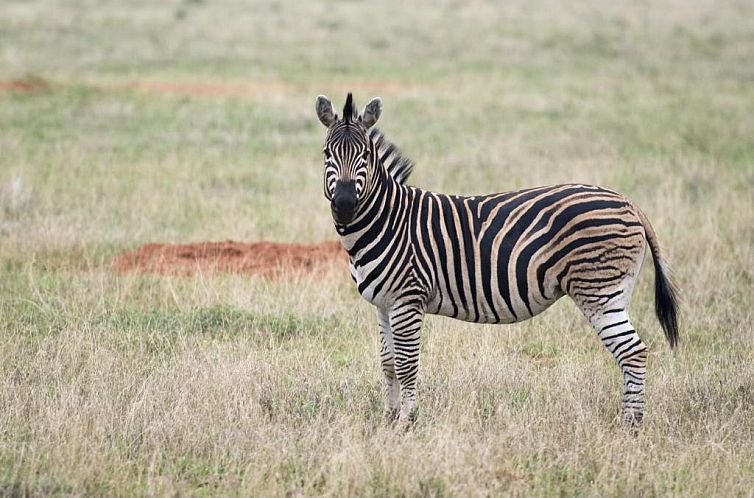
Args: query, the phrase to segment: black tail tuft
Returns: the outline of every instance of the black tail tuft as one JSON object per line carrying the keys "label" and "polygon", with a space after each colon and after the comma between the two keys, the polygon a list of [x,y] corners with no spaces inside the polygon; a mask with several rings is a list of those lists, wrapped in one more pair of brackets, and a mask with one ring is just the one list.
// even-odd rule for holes
{"label": "black tail tuft", "polygon": [[655,308],[656,314],[671,348],[677,345],[678,341],[678,311],[679,301],[677,288],[670,278],[662,262],[653,252],[653,257],[655,272]]}

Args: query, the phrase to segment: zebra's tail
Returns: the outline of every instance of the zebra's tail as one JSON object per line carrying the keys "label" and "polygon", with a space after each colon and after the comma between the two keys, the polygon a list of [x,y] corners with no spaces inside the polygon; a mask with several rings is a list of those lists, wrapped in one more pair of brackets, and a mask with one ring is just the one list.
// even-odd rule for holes
{"label": "zebra's tail", "polygon": [[656,314],[671,348],[678,344],[678,309],[679,305],[678,290],[671,277],[667,264],[662,258],[659,243],[655,231],[647,218],[641,211],[637,210],[645,230],[646,238],[652,254],[655,272],[655,310]]}

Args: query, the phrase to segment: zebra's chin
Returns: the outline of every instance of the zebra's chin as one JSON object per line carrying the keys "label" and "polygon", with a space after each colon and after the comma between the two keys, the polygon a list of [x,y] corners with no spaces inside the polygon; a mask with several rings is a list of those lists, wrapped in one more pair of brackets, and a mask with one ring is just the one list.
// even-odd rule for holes
{"label": "zebra's chin", "polygon": [[333,209],[332,216],[337,228],[338,227],[345,227],[353,221],[356,212],[338,212]]}

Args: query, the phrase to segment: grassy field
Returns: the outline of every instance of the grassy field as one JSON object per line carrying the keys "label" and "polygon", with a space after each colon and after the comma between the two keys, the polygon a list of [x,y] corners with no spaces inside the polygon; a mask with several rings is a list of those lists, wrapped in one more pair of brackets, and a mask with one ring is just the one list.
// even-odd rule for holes
{"label": "grassy field", "polygon": [[[554,0],[406,2],[4,1],[0,5],[0,81],[32,81],[35,91],[0,89],[0,495],[127,496],[487,496],[492,495],[689,496],[752,496],[754,488],[754,39],[754,5],[750,1],[558,2]],[[186,277],[118,276],[108,266],[114,255],[145,243],[236,239],[313,242],[335,238],[329,208],[322,194],[322,129],[313,111],[314,96],[324,92],[340,105],[349,90],[360,105],[378,94],[384,101],[381,129],[417,162],[412,184],[453,193],[481,193],[563,182],[593,182],[623,192],[643,208],[655,226],[683,294],[681,346],[671,353],[653,316],[652,266],[647,264],[634,295],[632,319],[650,349],[645,428],[635,439],[615,424],[622,391],[618,368],[573,305],[565,299],[534,320],[511,326],[479,326],[430,316],[426,324],[419,384],[420,418],[409,433],[398,433],[383,423],[376,317],[342,272],[276,281],[232,275]]]}

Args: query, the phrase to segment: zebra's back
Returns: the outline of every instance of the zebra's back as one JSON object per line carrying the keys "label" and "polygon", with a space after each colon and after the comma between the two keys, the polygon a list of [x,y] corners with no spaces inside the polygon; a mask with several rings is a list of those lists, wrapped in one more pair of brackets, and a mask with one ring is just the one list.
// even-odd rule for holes
{"label": "zebra's back", "polygon": [[488,323],[508,323],[527,319],[541,312],[566,293],[587,309],[591,301],[601,306],[631,289],[623,289],[627,275],[638,273],[645,251],[645,232],[637,210],[631,202],[618,193],[595,186],[570,184],[550,186],[490,195],[468,197],[437,194],[412,188],[412,242],[415,270],[427,284],[427,311],[468,321]]}

